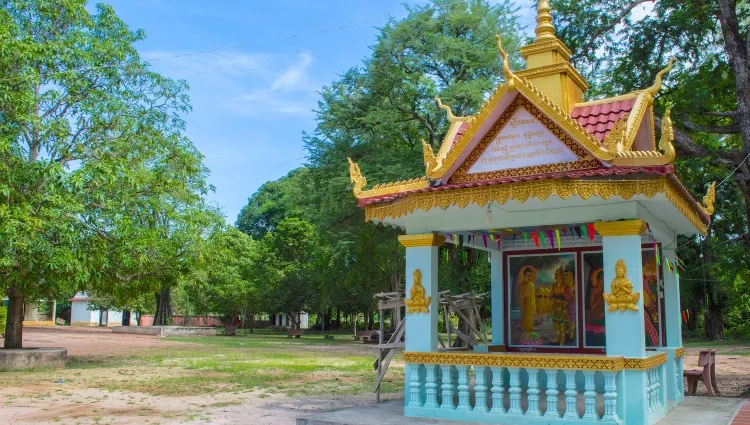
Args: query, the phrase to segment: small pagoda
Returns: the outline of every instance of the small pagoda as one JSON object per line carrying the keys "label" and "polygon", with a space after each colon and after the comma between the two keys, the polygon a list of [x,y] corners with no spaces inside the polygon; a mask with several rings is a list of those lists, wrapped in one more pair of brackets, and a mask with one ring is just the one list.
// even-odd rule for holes
{"label": "small pagoda", "polygon": [[[444,104],[451,125],[437,153],[424,143],[425,176],[369,188],[357,163],[349,159],[353,192],[367,220],[405,230],[399,241],[406,249],[406,340],[405,416],[497,423],[540,424],[577,423],[653,424],[683,399],[681,317],[676,236],[705,233],[713,212],[714,184],[700,203],[693,199],[674,173],[673,126],[667,109],[658,132],[655,128],[653,102],[674,61],[658,74],[651,87],[610,98],[582,101],[589,85],[569,61],[571,52],[555,35],[549,1],[538,1],[536,38],[521,50],[527,69],[513,71],[498,37],[505,78],[475,116],[457,117]],[[466,349],[438,349],[438,265],[443,244],[453,244],[486,252],[491,266],[491,342]]]}

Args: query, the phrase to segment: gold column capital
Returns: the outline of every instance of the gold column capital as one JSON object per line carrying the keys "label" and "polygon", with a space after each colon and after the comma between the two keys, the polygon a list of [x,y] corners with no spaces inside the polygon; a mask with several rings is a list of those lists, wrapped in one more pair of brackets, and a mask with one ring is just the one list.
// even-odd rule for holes
{"label": "gold column capital", "polygon": [[398,238],[399,243],[406,248],[417,247],[422,247],[439,246],[445,242],[445,236],[433,233],[429,233],[425,234],[420,234],[400,235]]}
{"label": "gold column capital", "polygon": [[594,223],[595,230],[602,236],[617,236],[640,235],[646,231],[647,227],[647,223],[639,219],[634,220],[626,220],[618,221],[600,222]]}

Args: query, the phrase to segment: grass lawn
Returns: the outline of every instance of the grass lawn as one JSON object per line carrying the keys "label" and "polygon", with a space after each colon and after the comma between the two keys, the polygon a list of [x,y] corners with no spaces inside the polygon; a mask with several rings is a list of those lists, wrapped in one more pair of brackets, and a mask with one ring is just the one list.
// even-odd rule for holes
{"label": "grass lawn", "polygon": [[[344,395],[373,393],[376,375],[372,366],[376,356],[375,347],[340,336],[333,340],[325,340],[320,336],[304,336],[300,339],[290,339],[283,335],[245,335],[240,336],[182,337],[165,339],[183,344],[170,344],[169,348],[145,349],[125,356],[107,357],[93,356],[69,357],[65,370],[10,372],[3,373],[3,384],[10,386],[25,386],[54,382],[63,378],[68,386],[109,390],[124,390],[159,395],[187,395],[201,393],[234,392],[261,390],[266,394],[303,395]],[[392,364],[382,389],[383,393],[403,391],[403,366],[398,355]]]}

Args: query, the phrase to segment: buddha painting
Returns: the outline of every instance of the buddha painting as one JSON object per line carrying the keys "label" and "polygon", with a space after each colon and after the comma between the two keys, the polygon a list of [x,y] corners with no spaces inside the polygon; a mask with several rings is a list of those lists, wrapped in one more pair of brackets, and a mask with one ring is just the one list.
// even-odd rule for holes
{"label": "buddha painting", "polygon": [[426,292],[421,283],[422,275],[420,269],[415,269],[413,273],[413,283],[410,292],[410,298],[403,299],[407,309],[407,313],[429,313],[429,309],[431,297],[425,297]]}
{"label": "buddha painting", "polygon": [[537,272],[534,267],[527,265],[522,268],[519,274],[520,276],[518,287],[519,300],[521,315],[521,329],[526,334],[530,334],[534,332],[534,321],[536,314],[536,301],[535,284]]}

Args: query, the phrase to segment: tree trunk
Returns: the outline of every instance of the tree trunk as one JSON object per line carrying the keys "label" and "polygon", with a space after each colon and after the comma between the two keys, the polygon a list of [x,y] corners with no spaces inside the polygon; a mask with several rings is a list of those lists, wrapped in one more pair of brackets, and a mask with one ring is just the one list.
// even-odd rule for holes
{"label": "tree trunk", "polygon": [[722,311],[718,308],[709,308],[704,313],[704,321],[706,338],[710,340],[724,340],[724,320]]}
{"label": "tree trunk", "polygon": [[15,286],[11,286],[7,292],[9,302],[8,306],[7,317],[4,340],[4,348],[9,349],[18,349],[22,348],[22,342],[23,336],[22,325],[24,314],[24,296],[16,290]]}
{"label": "tree trunk", "polygon": [[171,324],[172,320],[171,295],[171,289],[168,285],[163,285],[161,291],[161,292],[155,294],[156,304],[156,310],[153,325],[156,326],[167,326]]}

